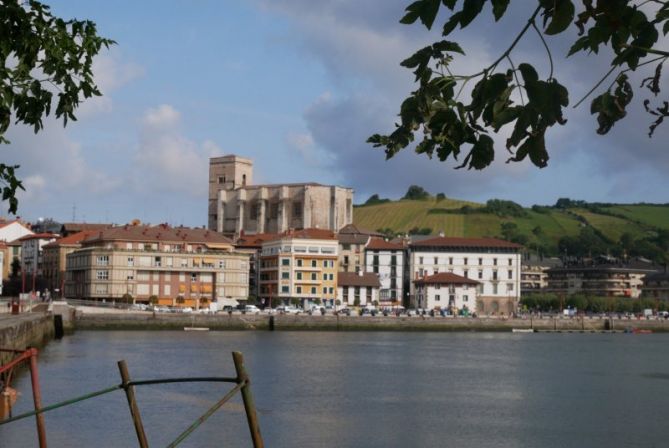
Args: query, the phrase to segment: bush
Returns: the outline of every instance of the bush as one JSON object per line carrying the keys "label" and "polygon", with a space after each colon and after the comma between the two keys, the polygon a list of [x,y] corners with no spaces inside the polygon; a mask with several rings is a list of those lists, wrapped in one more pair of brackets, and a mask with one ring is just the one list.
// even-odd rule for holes
{"label": "bush", "polygon": [[429,198],[429,193],[421,187],[416,185],[411,185],[408,189],[406,195],[401,199],[414,200],[423,200]]}
{"label": "bush", "polygon": [[155,295],[151,295],[149,298],[149,303],[153,305],[159,304],[158,303],[158,297]]}

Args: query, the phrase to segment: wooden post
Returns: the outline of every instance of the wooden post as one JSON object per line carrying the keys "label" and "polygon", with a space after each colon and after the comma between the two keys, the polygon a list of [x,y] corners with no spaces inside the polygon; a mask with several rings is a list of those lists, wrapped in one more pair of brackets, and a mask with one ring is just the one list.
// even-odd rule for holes
{"label": "wooden post", "polygon": [[[37,350],[33,348],[29,348],[30,354],[30,368],[34,407],[35,411],[39,411],[41,408],[41,392],[39,382],[37,363]],[[47,446],[44,415],[41,412],[35,415],[38,435],[39,445],[40,448],[46,448]]]}
{"label": "wooden post", "polygon": [[250,379],[245,369],[243,357],[242,353],[238,352],[232,352],[233,359],[237,375],[237,384],[244,382],[244,386],[241,389],[242,396],[247,418],[249,429],[250,430],[254,448],[264,448],[264,443],[261,434],[252,393],[250,387]]}
{"label": "wooden post", "polygon": [[123,359],[117,362],[122,380],[122,386],[125,391],[131,414],[137,435],[140,448],[148,448],[148,443],[135,397],[133,386],[129,385],[130,379],[126,363]]}

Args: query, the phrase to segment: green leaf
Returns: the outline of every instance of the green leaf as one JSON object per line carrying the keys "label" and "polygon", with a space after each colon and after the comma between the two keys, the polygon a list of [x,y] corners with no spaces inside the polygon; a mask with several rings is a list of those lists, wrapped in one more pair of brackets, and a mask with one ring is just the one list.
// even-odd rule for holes
{"label": "green leaf", "polygon": [[499,21],[499,20],[504,14],[510,2],[510,0],[492,0],[493,9],[493,13],[495,18],[495,21]]}
{"label": "green leaf", "polygon": [[494,159],[494,142],[488,135],[482,134],[472,148],[468,156],[469,160],[469,164],[468,169],[473,169],[480,170],[490,165]]}
{"label": "green leaf", "polygon": [[571,56],[573,54],[586,48],[588,48],[590,40],[588,36],[584,36],[580,38],[572,45],[572,46],[569,51],[567,57]]}
{"label": "green leaf", "polygon": [[438,42],[433,45],[433,49],[442,52],[455,52],[460,54],[465,55],[465,53],[457,42],[454,42],[443,40]]}
{"label": "green leaf", "polygon": [[407,24],[412,24],[419,18],[426,28],[431,29],[438,12],[440,6],[441,0],[418,0],[411,4],[406,9],[407,13],[400,21],[400,23]]}
{"label": "green leaf", "polygon": [[574,19],[575,12],[575,8],[571,0],[554,0],[554,6],[551,12],[551,20],[545,30],[545,34],[550,35],[558,34],[566,30]]}
{"label": "green leaf", "polygon": [[522,73],[521,74],[525,83],[526,84],[534,81],[538,81],[538,75],[536,71],[532,65],[526,63],[522,63],[518,66],[518,70]]}
{"label": "green leaf", "polygon": [[481,11],[484,4],[485,4],[485,0],[465,0],[462,11],[461,10],[462,15],[460,19],[460,24],[462,28],[466,27],[470,23],[478,16]]}
{"label": "green leaf", "polygon": [[455,14],[454,13],[444,25],[442,32],[442,35],[445,36],[449,35],[455,28],[460,22],[460,19],[462,15],[461,11],[456,13]]}

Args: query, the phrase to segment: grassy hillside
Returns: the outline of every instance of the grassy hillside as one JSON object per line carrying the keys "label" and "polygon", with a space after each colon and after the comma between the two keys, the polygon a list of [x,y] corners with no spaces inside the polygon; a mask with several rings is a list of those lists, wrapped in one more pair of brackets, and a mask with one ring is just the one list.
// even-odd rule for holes
{"label": "grassy hillside", "polygon": [[468,237],[504,237],[503,224],[510,223],[515,235],[528,247],[542,247],[556,253],[561,237],[576,237],[588,230],[608,246],[616,246],[624,234],[628,234],[635,241],[655,238],[663,230],[669,230],[669,205],[614,205],[582,204],[577,207],[564,208],[544,207],[519,209],[515,216],[502,216],[486,209],[486,205],[447,198],[440,200],[431,197],[423,200],[401,200],[372,205],[363,205],[354,207],[354,223],[360,227],[372,230],[388,229],[396,233],[408,233],[413,229],[422,229],[436,235],[443,231],[447,236]]}

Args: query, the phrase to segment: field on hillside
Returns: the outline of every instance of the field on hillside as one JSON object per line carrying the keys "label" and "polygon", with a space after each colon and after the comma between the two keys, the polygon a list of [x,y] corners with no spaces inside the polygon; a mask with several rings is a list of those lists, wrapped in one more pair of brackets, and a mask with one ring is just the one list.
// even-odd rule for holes
{"label": "field on hillside", "polygon": [[601,208],[608,214],[597,213],[584,208],[572,208],[565,210],[553,208],[543,209],[543,212],[525,208],[526,216],[518,218],[502,217],[493,214],[480,212],[459,213],[455,210],[465,205],[475,209],[484,205],[449,199],[438,201],[433,198],[425,200],[403,200],[368,206],[355,206],[354,211],[354,223],[363,228],[374,230],[389,228],[398,233],[406,233],[415,228],[429,228],[434,236],[442,231],[448,236],[461,237],[502,237],[502,223],[511,222],[516,223],[518,233],[527,236],[528,245],[548,243],[554,246],[562,236],[576,236],[584,226],[590,225],[612,242],[617,242],[622,234],[629,233],[636,238],[652,235],[655,228],[669,229],[669,206],[637,205],[619,205]]}

